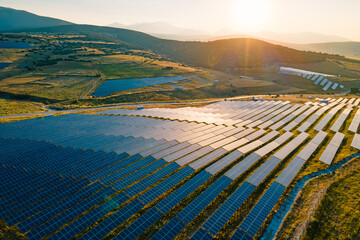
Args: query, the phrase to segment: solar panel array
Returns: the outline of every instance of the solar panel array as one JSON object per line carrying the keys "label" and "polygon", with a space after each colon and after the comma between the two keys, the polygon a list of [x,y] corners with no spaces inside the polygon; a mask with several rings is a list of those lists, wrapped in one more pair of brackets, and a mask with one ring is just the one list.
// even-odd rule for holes
{"label": "solar panel array", "polygon": [[[329,99],[330,104],[322,106],[316,102],[292,105],[289,101],[222,101],[198,108],[192,107],[173,109],[159,108],[136,110],[115,109],[98,112],[92,115],[82,114],[69,114],[41,119],[41,118],[0,125],[0,143],[1,179],[0,216],[10,226],[16,225],[31,239],[70,239],[74,237],[82,239],[99,239],[111,237],[118,239],[134,239],[140,237],[149,228],[154,229],[151,239],[172,239],[182,232],[200,214],[211,205],[212,212],[204,217],[200,227],[193,230],[193,239],[211,239],[219,234],[230,220],[238,217],[238,211],[262,185],[265,193],[246,217],[231,239],[250,239],[254,237],[284,191],[291,183],[306,162],[330,134],[331,140],[320,157],[321,161],[330,165],[345,136],[339,132],[350,114],[360,101],[354,99]],[[352,147],[359,149],[360,134],[356,134],[360,120],[358,110],[348,130],[356,133],[352,142]],[[311,140],[308,130],[317,122],[314,129],[320,131]],[[336,118],[331,128],[335,135],[329,133],[326,126]],[[164,218],[168,219],[160,228],[156,227]],[[280,174],[274,181],[273,174],[276,169]],[[263,186],[273,182],[269,188]],[[294,151],[296,156],[290,157]],[[169,212],[175,212],[170,217]]]}
{"label": "solar panel array", "polygon": [[[338,83],[334,83],[334,82],[327,79],[326,76],[331,77],[335,77],[334,75],[330,75],[319,73],[311,72],[299,69],[287,68],[281,67],[280,69],[280,73],[284,74],[297,75],[303,78],[309,79],[310,80],[314,82],[314,85],[317,85],[323,87],[323,91],[327,91],[331,87],[332,90],[336,90],[339,85]],[[342,85],[340,85],[340,88],[342,89],[345,87]],[[307,73],[302,73],[305,72]]]}

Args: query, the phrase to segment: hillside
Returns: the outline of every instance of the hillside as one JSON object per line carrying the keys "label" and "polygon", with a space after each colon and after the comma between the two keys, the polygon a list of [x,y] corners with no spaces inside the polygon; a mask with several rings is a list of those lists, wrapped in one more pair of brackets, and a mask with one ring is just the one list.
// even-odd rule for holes
{"label": "hillside", "polygon": [[353,58],[360,58],[360,42],[329,42],[327,43],[315,43],[311,44],[291,45],[291,46],[297,49],[302,50],[312,51],[319,52],[324,52],[332,54],[337,54]]}
{"label": "hillside", "polygon": [[130,44],[151,50],[173,59],[204,67],[210,67],[215,69],[224,70],[227,68],[235,68],[258,67],[271,65],[277,63],[301,63],[320,62],[326,60],[326,55],[322,54],[300,51],[281,46],[271,44],[260,40],[243,38],[239,39],[234,39],[220,40],[208,42],[186,42],[161,39],[139,32],[124,29],[86,25],[68,25],[63,26],[35,29],[30,31],[63,34],[96,34],[109,37]]}
{"label": "hillside", "polygon": [[12,31],[19,30],[23,30],[33,28],[49,27],[53,26],[68,25],[72,23],[58,19],[47,17],[40,16],[24,11],[12,9],[10,8],[0,7],[0,32]]}

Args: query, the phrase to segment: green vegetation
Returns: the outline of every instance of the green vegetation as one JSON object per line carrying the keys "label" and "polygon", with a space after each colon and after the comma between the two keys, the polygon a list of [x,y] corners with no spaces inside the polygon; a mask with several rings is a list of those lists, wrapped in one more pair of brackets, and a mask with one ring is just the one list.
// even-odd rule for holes
{"label": "green vegetation", "polygon": [[360,179],[360,169],[358,168],[340,179],[331,185],[328,189],[324,198],[321,202],[319,207],[314,216],[313,219],[308,228],[304,239],[358,239],[360,231],[360,210],[359,205],[360,199],[359,194],[360,190],[360,186],[358,183]]}
{"label": "green vegetation", "polygon": [[0,99],[0,116],[12,115],[16,115],[21,114],[39,112],[43,112],[44,110],[32,104],[23,102],[12,101],[4,100]]}
{"label": "green vegetation", "polygon": [[26,234],[21,233],[17,227],[15,226],[10,227],[2,220],[0,220],[0,239],[3,240],[22,240],[29,239],[24,235]]}
{"label": "green vegetation", "polygon": [[351,87],[350,89],[350,93],[353,94],[358,94],[359,92],[359,88],[355,87]]}

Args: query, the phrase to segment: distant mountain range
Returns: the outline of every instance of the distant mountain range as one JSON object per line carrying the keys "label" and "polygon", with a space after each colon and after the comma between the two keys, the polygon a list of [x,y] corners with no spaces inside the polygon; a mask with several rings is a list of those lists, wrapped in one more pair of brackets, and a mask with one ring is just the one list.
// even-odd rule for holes
{"label": "distant mountain range", "polygon": [[32,28],[37,28],[55,26],[67,25],[74,24],[69,22],[58,19],[48,17],[44,17],[33,14],[26,11],[12,9],[10,8],[0,7],[0,32],[31,29]]}
{"label": "distant mountain range", "polygon": [[[305,61],[317,61],[325,57],[317,54],[302,52],[274,45],[281,45],[302,50],[319,51],[339,54],[349,56],[356,57],[360,56],[359,49],[360,42],[339,42],[347,40],[339,37],[310,33],[286,34],[262,33],[255,37],[250,35],[242,34],[235,34],[223,36],[212,35],[201,31],[190,29],[176,27],[170,24],[162,22],[134,24],[132,25],[123,25],[116,23],[111,24],[112,27],[104,27],[85,25],[80,25],[54,18],[40,16],[24,11],[0,7],[0,32],[17,31],[38,31],[84,33],[92,34],[97,33],[97,37],[102,36],[104,40],[109,37],[125,43],[129,45],[135,45],[144,48],[148,48],[178,59],[193,63],[200,64],[201,66],[214,65],[214,59],[221,57],[235,66],[245,64],[238,60],[231,59],[235,53],[242,57],[245,46],[251,46],[253,52],[248,57],[253,60],[248,63],[254,65],[279,61],[288,61],[292,62]],[[311,39],[314,41],[337,40],[338,42],[334,43],[298,44],[290,43],[286,43],[284,39],[302,42],[306,39]],[[191,40],[196,40],[211,41],[207,43],[197,42],[183,42],[166,40],[164,39]],[[220,33],[224,33],[231,32],[231,29],[223,29]],[[225,65],[219,59],[215,65]],[[152,36],[140,32],[151,33]],[[251,38],[256,38],[264,41],[255,40]],[[221,46],[221,51],[216,48]],[[255,46],[260,47],[257,50]],[[199,54],[198,58],[195,54]],[[130,31],[134,30],[138,32]]]}
{"label": "distant mountain range", "polygon": [[[140,23],[128,25],[126,25],[118,23],[113,23],[107,26],[112,27],[127,29],[131,30],[138,31],[150,34],[157,34],[170,35],[177,36],[175,35],[184,36],[182,35],[191,36],[197,36],[208,35],[208,33],[203,31],[191,29],[177,27],[171,24],[164,22],[151,22],[147,23]],[[174,39],[177,40],[179,39]]]}
{"label": "distant mountain range", "polygon": [[225,28],[221,29],[214,33],[206,32],[198,30],[183,28],[181,28],[165,22],[148,22],[144,23],[140,23],[128,25],[117,23],[113,23],[107,26],[121,28],[123,28],[142,32],[159,37],[175,40],[196,41],[209,41],[213,40],[246,37],[256,38],[264,40],[297,44],[323,43],[328,42],[348,42],[351,40],[338,36],[310,32],[292,33],[283,33],[267,32],[265,31],[256,33],[246,34],[240,33],[234,30]]}
{"label": "distant mountain range", "polygon": [[328,43],[324,43],[302,44],[283,44],[286,45],[286,46],[300,50],[319,52],[342,55],[347,57],[360,59],[360,42],[329,42]]}

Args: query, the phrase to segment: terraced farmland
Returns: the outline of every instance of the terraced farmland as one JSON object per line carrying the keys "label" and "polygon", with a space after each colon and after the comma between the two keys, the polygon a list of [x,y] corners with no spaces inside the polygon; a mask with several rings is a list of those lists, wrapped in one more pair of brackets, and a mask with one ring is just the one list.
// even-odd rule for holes
{"label": "terraced farmland", "polygon": [[260,237],[268,219],[277,208],[281,198],[308,164],[317,162],[323,167],[333,164],[346,143],[345,139],[351,139],[351,146],[360,151],[358,132],[360,121],[359,99],[329,99],[328,105],[310,101],[304,104],[293,104],[288,101],[222,101],[198,108],[190,107],[172,109],[156,108],[137,110],[116,109],[86,114],[69,114],[53,117],[41,118],[0,125],[1,177],[0,217],[10,226],[15,226],[30,239],[165,239],[249,239]]}

